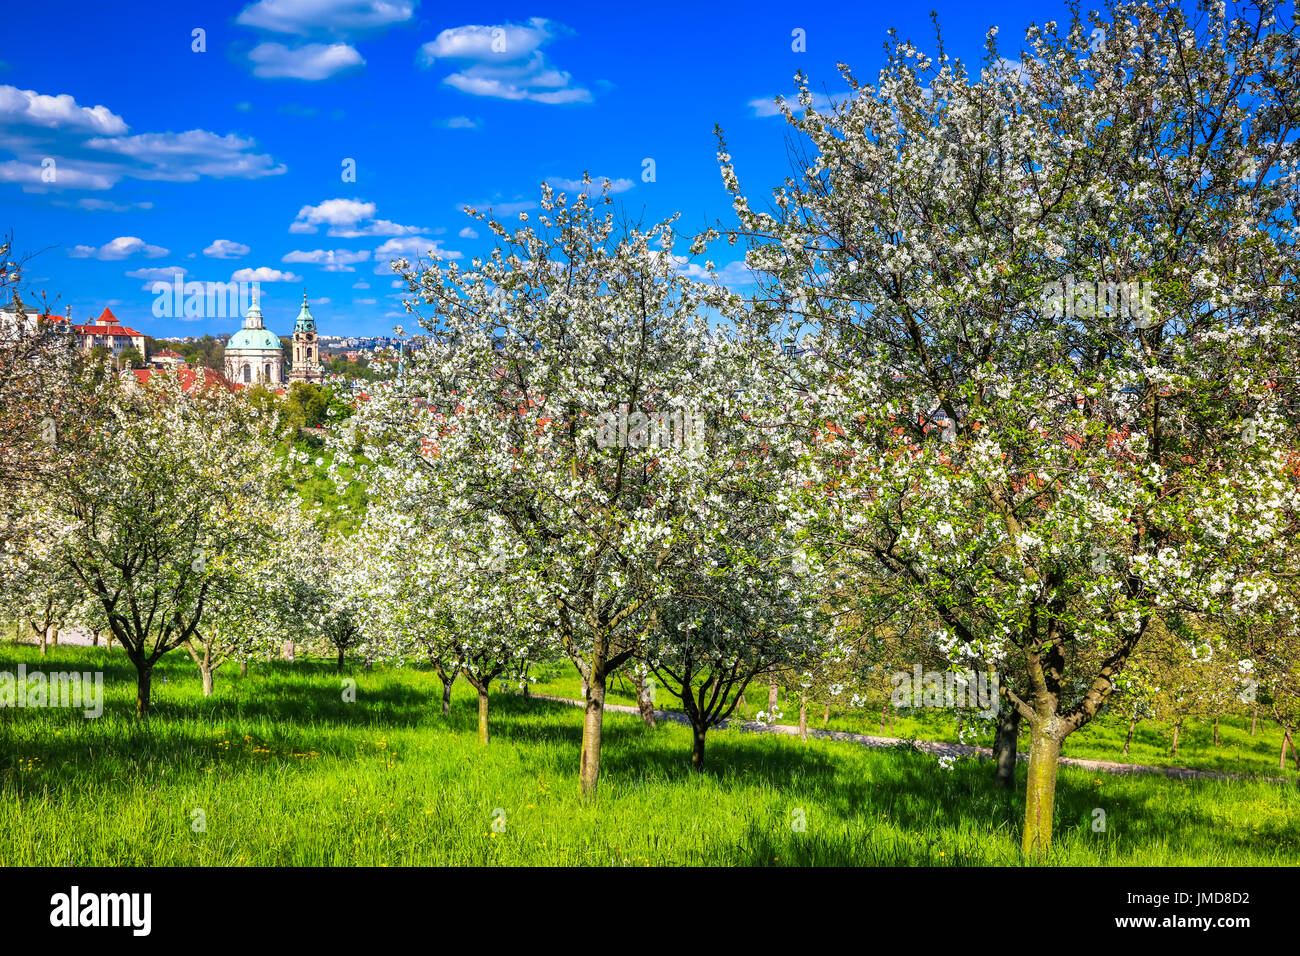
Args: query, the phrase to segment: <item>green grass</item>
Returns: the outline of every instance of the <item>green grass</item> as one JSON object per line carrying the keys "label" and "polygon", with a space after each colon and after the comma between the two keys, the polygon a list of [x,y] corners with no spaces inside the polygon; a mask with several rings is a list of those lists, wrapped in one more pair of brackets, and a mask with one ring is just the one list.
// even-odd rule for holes
{"label": "green grass", "polygon": [[[689,733],[677,724],[648,729],[635,717],[607,714],[600,796],[589,804],[576,796],[581,711],[564,705],[494,693],[491,744],[477,744],[473,693],[458,683],[450,720],[439,716],[437,678],[418,669],[349,670],[358,690],[357,703],[343,702],[340,680],[325,661],[257,663],[242,681],[233,664],[218,672],[216,695],[205,701],[189,658],[169,654],[155,675],[155,713],[144,725],[132,719],[133,671],[120,653],[60,646],[41,668],[105,670],[106,711],[97,721],[57,709],[0,710],[0,863],[8,865],[438,865],[442,864],[715,865],[1017,865],[1022,797],[996,791],[988,762],[961,761],[949,772],[919,753],[724,731],[710,734],[706,773],[689,770]],[[1082,865],[1295,865],[1300,789],[1254,781],[1186,782],[1151,776],[1111,777],[1063,768],[1058,787],[1056,841],[1050,863]],[[39,666],[35,648],[0,645],[0,670]],[[1106,832],[1092,831],[1095,807],[1106,812]],[[192,830],[195,809],[205,811],[206,832]]]}
{"label": "green grass", "polygon": [[[1293,755],[1289,753],[1285,773],[1278,768],[1282,734],[1280,726],[1262,715],[1252,737],[1249,717],[1225,716],[1220,721],[1220,745],[1214,746],[1212,721],[1186,720],[1181,731],[1177,756],[1171,756],[1172,725],[1147,719],[1138,723],[1127,757],[1122,751],[1129,724],[1125,715],[1106,713],[1066,739],[1062,756],[1156,766],[1170,766],[1233,774],[1279,777],[1300,781],[1300,772]],[[810,727],[903,739],[958,742],[956,720],[951,709],[923,708],[903,710],[882,730],[880,723],[881,705],[859,708],[833,704],[829,722],[823,725],[824,701],[810,699],[807,718]],[[581,696],[580,680],[571,666],[539,667],[535,692],[577,699]],[[780,723],[796,725],[798,717],[798,689],[779,688]],[[608,687],[609,703],[635,705],[634,689],[626,679],[615,678]],[[767,707],[768,685],[751,684],[746,693],[750,716]],[[681,711],[680,702],[660,688],[655,701],[660,709]],[[1021,750],[1028,748],[1028,733],[1022,729]],[[738,707],[732,718],[745,720],[744,712]],[[980,738],[973,743],[989,747],[991,740]]]}

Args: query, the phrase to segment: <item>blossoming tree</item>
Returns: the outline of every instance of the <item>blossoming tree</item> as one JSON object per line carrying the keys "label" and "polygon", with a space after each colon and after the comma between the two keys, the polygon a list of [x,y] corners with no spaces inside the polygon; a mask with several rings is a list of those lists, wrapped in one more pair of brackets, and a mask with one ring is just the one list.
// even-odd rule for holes
{"label": "blossoming tree", "polygon": [[109,386],[103,398],[108,412],[88,430],[75,460],[42,489],[52,525],[58,525],[56,556],[102,607],[111,631],[137,669],[137,715],[146,716],[150,706],[152,669],[160,657],[195,637],[214,587],[247,550],[260,548],[263,534],[258,518],[274,509],[277,466],[268,424],[235,398],[217,388],[188,395],[174,376],[158,375],[142,387]]}
{"label": "blossoming tree", "polygon": [[431,341],[406,359],[402,374],[391,390],[376,389],[355,418],[395,467],[428,474],[444,520],[460,525],[476,514],[472,544],[488,563],[504,562],[518,611],[555,636],[587,684],[580,778],[583,794],[596,791],[607,678],[615,669],[633,659],[647,631],[655,626],[655,603],[671,591],[682,552],[699,553],[701,539],[729,506],[729,472],[703,451],[718,423],[739,421],[745,369],[718,344],[708,318],[725,323],[740,315],[740,300],[719,287],[685,278],[671,221],[647,228],[621,227],[609,210],[609,196],[568,198],[545,187],[535,227],[524,213],[516,230],[482,216],[498,242],[492,253],[464,268],[435,262],[420,269],[398,260],[415,307],[432,306],[422,323]]}
{"label": "blossoming tree", "polygon": [[820,429],[809,460],[809,518],[825,538],[889,580],[898,611],[930,614],[943,625],[935,643],[997,666],[1011,659],[1023,676],[1008,695],[1031,729],[1023,846],[1027,853],[1049,848],[1060,743],[1100,713],[1127,662],[1157,618],[1249,606],[1285,564],[1283,531],[1298,501],[1287,463],[1289,359],[1297,347],[1289,281],[1294,274],[1298,172],[1294,103],[1300,46],[1266,1],[1245,19],[1193,21],[1178,4],[1112,4],[1106,17],[1029,29],[1019,63],[1001,58],[991,30],[983,66],[973,71],[940,49],[934,57],[896,41],[874,85],[843,69],[849,93],[828,110],[815,111],[807,81],[784,115],[806,149],[767,212],[754,211],[724,145],[720,157],[750,266],[766,277],[764,307],[776,328],[804,350],[796,364],[807,385],[806,429]]}

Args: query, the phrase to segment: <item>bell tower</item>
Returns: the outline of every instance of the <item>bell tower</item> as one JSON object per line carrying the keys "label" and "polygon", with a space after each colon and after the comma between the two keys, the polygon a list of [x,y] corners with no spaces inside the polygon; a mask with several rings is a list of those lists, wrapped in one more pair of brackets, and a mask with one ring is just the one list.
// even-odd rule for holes
{"label": "bell tower", "polygon": [[323,383],[324,375],[320,359],[319,345],[315,321],[310,313],[305,289],[302,305],[295,323],[292,339],[292,368],[289,375],[289,381],[301,381],[318,384]]}

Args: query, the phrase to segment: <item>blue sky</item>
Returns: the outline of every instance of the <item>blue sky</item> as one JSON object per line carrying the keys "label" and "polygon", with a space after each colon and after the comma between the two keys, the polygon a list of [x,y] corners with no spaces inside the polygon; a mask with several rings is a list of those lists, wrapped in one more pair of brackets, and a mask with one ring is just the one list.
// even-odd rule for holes
{"label": "blue sky", "polygon": [[[791,91],[797,69],[834,93],[841,89],[835,62],[844,60],[863,78],[875,78],[889,26],[930,50],[929,8],[936,5],[950,52],[978,58],[986,29],[998,24],[1004,54],[1013,58],[1025,25],[1066,16],[1063,4],[830,4],[670,2],[647,4],[430,3],[413,0],[261,0],[255,3],[117,4],[72,0],[57,7],[11,4],[0,61],[0,230],[13,231],[19,251],[41,251],[29,268],[31,283],[83,320],[110,306],[123,322],[154,336],[231,332],[239,320],[155,318],[152,282],[182,268],[188,282],[259,278],[267,324],[288,334],[305,285],[325,334],[383,334],[403,319],[388,259],[433,248],[463,261],[489,248],[460,208],[493,206],[504,220],[537,199],[539,183],[579,180],[584,170],[613,181],[628,214],[655,220],[680,210],[685,232],[728,217],[731,208],[718,174],[713,126],[723,125],[743,183],[752,196],[764,193],[786,173],[785,123],[754,104]],[[345,159],[355,161],[355,182],[343,180]],[[720,247],[713,257],[724,266],[736,252]],[[806,50],[793,50],[795,29],[804,31]],[[647,158],[654,161],[654,182],[642,181]],[[201,28],[204,52],[193,50]]]}

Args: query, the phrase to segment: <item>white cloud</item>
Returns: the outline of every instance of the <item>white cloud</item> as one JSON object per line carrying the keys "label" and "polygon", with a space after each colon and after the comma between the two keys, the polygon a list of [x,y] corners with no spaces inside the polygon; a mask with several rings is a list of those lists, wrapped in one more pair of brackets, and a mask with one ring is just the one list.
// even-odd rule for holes
{"label": "white cloud", "polygon": [[223,239],[218,239],[203,250],[203,254],[208,257],[222,259],[239,258],[248,254],[250,250],[248,246],[231,240]]}
{"label": "white cloud", "polygon": [[111,261],[125,259],[142,253],[146,258],[158,258],[170,254],[168,249],[148,244],[138,237],[117,237],[100,247],[78,245],[68,252],[70,256],[76,258],[92,258],[105,261]]}
{"label": "white cloud", "polygon": [[369,305],[373,305],[378,301],[373,298],[360,298],[358,299],[354,299],[354,304]]}
{"label": "white cloud", "polygon": [[700,263],[686,261],[684,257],[675,257],[679,262],[678,272],[690,279],[702,282],[711,282],[715,280],[721,284],[730,287],[752,285],[756,277],[744,261],[734,261],[714,270],[711,275]]}
{"label": "white cloud", "polygon": [[467,226],[459,231],[458,235],[460,238],[471,239],[476,239],[480,236],[477,231],[471,227]]}
{"label": "white cloud", "polygon": [[372,218],[377,210],[374,203],[353,199],[329,199],[316,206],[304,205],[295,218],[295,222],[290,227],[290,232],[301,233],[315,233],[319,224],[350,227],[364,218]]}
{"label": "white cloud", "polygon": [[148,210],[153,208],[153,202],[117,203],[111,201],[93,198],[82,198],[76,203],[77,207],[85,210],[94,211],[124,212],[134,210]]}
{"label": "white cloud", "polygon": [[302,281],[301,277],[291,272],[282,272],[265,266],[254,269],[247,268],[236,271],[231,277],[231,281],[238,282],[298,282]]}
{"label": "white cloud", "polygon": [[285,78],[315,81],[327,79],[342,71],[364,65],[365,61],[354,47],[343,43],[327,44],[311,43],[294,48],[273,42],[264,42],[253,48],[248,55],[250,61],[254,64],[253,75],[268,79]]}
{"label": "white cloud", "polygon": [[37,156],[26,160],[10,160],[0,164],[0,182],[22,184],[23,190],[29,192],[44,192],[53,189],[67,188],[76,189],[108,190],[125,175],[112,164],[63,160],[55,162],[53,182],[47,182],[46,168],[42,164],[42,157]]}
{"label": "white cloud", "polygon": [[284,165],[275,166],[270,155],[251,153],[256,141],[229,134],[223,136],[199,129],[178,133],[149,133],[111,139],[94,137],[85,144],[88,148],[119,155],[136,161],[146,167],[121,174],[143,179],[181,182],[195,181],[204,176],[216,178],[256,178],[282,174],[288,170]]}
{"label": "white cloud", "polygon": [[173,283],[178,274],[183,280],[188,271],[184,267],[174,266],[150,267],[127,271],[125,275],[130,278],[146,280],[141,287],[142,291],[152,292],[155,283],[162,282]]}
{"label": "white cloud", "polygon": [[489,213],[499,220],[503,217],[512,217],[521,212],[529,211],[538,208],[538,202],[534,200],[526,200],[517,199],[509,201],[492,200],[476,203],[463,204],[457,207],[463,212],[467,207],[483,212]]}
{"label": "white cloud", "polygon": [[386,220],[373,220],[370,224],[350,228],[341,226],[330,229],[327,234],[331,236],[346,238],[399,236],[417,234],[423,231],[420,227],[402,225]]}
{"label": "white cloud", "polygon": [[368,260],[371,252],[364,250],[359,251],[339,250],[317,250],[309,251],[293,251],[282,257],[282,262],[289,264],[306,264],[321,265],[326,272],[356,272],[351,264]]}
{"label": "white cloud", "polygon": [[553,104],[592,101],[590,90],[571,84],[571,75],[551,65],[541,48],[567,29],[542,18],[531,18],[527,24],[469,25],[443,30],[434,40],[421,45],[416,62],[427,70],[441,59],[467,61],[468,65],[444,78],[443,83],[470,95]]}
{"label": "white cloud", "polygon": [[390,264],[392,259],[403,258],[410,260],[435,257],[447,260],[459,259],[463,257],[460,251],[441,249],[441,240],[424,237],[392,238],[375,250],[374,256],[376,264],[374,271],[376,275],[392,275],[393,271]]}
{"label": "white cloud", "polygon": [[455,116],[444,120],[436,121],[436,125],[449,129],[458,129],[471,130],[480,128],[482,124],[481,120],[463,116]]}
{"label": "white cloud", "polygon": [[[601,194],[604,180],[593,176],[591,184],[584,184],[581,179],[567,179],[559,177],[550,177],[545,181],[555,189],[576,194],[584,192],[594,195]],[[631,179],[622,178],[609,181],[608,193],[612,195],[626,191],[633,188],[634,184]]]}
{"label": "white cloud", "polygon": [[327,235],[342,238],[402,236],[418,234],[423,231],[420,227],[403,225],[386,220],[373,219],[377,208],[374,203],[353,199],[330,199],[316,206],[304,205],[289,228],[291,234],[315,234],[320,225],[328,225]]}
{"label": "white cloud", "polygon": [[409,21],[413,15],[416,4],[411,0],[261,0],[245,8],[235,20],[241,25],[269,31],[303,36],[325,34],[343,36],[382,30]]}
{"label": "white cloud", "polygon": [[352,288],[355,289],[363,290],[371,288],[370,284],[363,280],[357,282],[352,285]]}
{"label": "white cloud", "polygon": [[[778,99],[786,100],[796,113],[801,113],[804,108],[800,106],[796,98],[790,98],[773,96],[757,98],[749,101],[748,105],[753,109],[753,117],[770,117],[783,115],[777,101]],[[830,95],[815,92],[811,96],[811,107],[819,112],[827,112],[835,106],[849,98],[847,94]]]}
{"label": "white cloud", "polygon": [[121,135],[129,129],[123,119],[104,106],[86,107],[79,106],[70,94],[47,95],[0,84],[0,123],[34,126],[55,129],[75,129],[105,135]]}
{"label": "white cloud", "polygon": [[126,271],[125,275],[130,278],[146,280],[150,282],[159,281],[172,282],[177,274],[183,276],[187,274],[187,269],[179,266],[169,266],[165,267],[149,267]]}

